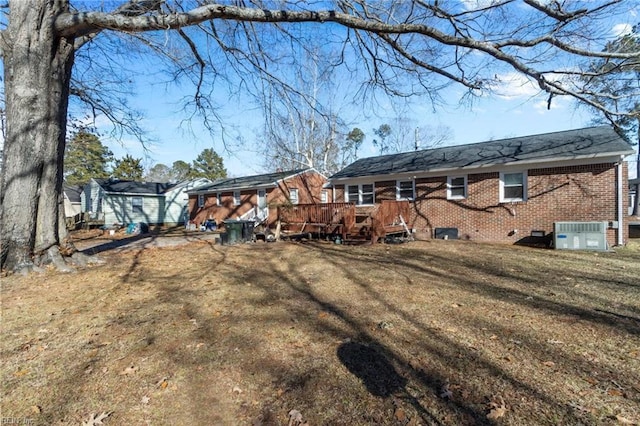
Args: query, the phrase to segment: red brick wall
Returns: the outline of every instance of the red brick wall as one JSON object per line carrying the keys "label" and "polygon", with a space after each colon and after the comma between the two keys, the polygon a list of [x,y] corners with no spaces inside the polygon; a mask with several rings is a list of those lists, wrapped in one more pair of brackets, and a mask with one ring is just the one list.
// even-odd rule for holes
{"label": "red brick wall", "polygon": [[[468,174],[468,197],[462,200],[447,200],[447,177],[416,178],[416,199],[413,203],[411,222],[418,238],[431,238],[435,228],[446,227],[458,228],[459,237],[465,239],[515,243],[531,235],[532,230],[553,233],[553,223],[559,221],[617,221],[616,189],[617,181],[615,163],[536,169],[528,169],[527,201],[501,204],[499,193],[499,172]],[[375,182],[376,200],[395,199],[395,181]],[[616,229],[608,229],[607,238],[610,245],[617,244]],[[627,209],[628,197],[628,188],[623,183],[623,208]],[[344,185],[336,186],[336,193],[344,197]],[[626,182],[627,168],[626,162],[623,167],[623,182]],[[625,240],[627,228],[622,223]]]}
{"label": "red brick wall", "polygon": [[[236,207],[233,202],[233,191],[221,193],[221,206],[216,205],[216,193],[205,194],[205,205],[201,208],[197,207],[197,195],[190,195],[189,202],[190,220],[198,225],[209,219],[213,219],[218,223],[228,219],[235,219],[249,211],[257,205],[257,189],[241,190],[241,203]],[[277,219],[277,206],[288,202],[290,188],[298,188],[299,203],[320,203],[322,187],[326,182],[326,178],[318,173],[308,172],[294,176],[279,183],[278,187],[266,189],[267,203],[270,207],[268,223],[273,224]],[[331,201],[331,190],[328,188],[328,200]]]}
{"label": "red brick wall", "polygon": [[[457,227],[460,238],[478,240],[510,242],[514,243],[531,235],[531,231],[540,230],[549,233],[553,231],[553,223],[559,221],[613,221],[617,219],[616,198],[616,169],[614,163],[528,170],[528,183],[527,200],[523,202],[499,203],[499,173],[468,174],[468,197],[464,200],[446,200],[446,177],[416,180],[417,199],[414,205],[413,218],[414,227],[421,237],[431,237],[435,227]],[[615,230],[608,230],[608,239],[610,246],[616,243]]]}

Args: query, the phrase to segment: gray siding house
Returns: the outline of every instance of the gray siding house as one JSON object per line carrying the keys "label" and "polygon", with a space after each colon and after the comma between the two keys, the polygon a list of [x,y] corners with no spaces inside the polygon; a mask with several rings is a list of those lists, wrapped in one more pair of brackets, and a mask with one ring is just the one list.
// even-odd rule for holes
{"label": "gray siding house", "polygon": [[211,183],[208,179],[195,179],[176,183],[140,182],[112,179],[92,179],[84,188],[82,196],[83,211],[90,213],[91,220],[101,221],[108,226],[115,224],[125,224],[143,222],[154,225],[175,225],[184,224],[188,214],[188,196],[186,191]]}

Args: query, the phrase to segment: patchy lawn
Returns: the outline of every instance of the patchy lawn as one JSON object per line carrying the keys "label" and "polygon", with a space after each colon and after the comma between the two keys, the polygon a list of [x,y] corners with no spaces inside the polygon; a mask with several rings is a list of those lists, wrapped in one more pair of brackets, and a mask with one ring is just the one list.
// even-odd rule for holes
{"label": "patchy lawn", "polygon": [[467,424],[629,424],[640,421],[640,249],[628,248],[615,253],[568,252],[454,241],[428,241],[400,245],[344,246],[327,243],[259,243],[226,247],[202,241],[179,246],[101,252],[107,263],[67,275],[51,271],[42,275],[2,278],[2,418],[29,419],[35,424],[97,424],[102,416],[104,425],[225,424],[299,425],[424,424],[462,425]]}

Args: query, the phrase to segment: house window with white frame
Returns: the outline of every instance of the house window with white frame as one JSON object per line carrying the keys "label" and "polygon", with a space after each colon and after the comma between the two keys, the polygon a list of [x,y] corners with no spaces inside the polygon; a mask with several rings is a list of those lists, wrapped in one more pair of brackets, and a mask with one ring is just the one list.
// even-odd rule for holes
{"label": "house window with white frame", "polygon": [[510,173],[500,172],[500,202],[511,202],[526,201],[527,197],[527,172],[512,172]]}
{"label": "house window with white frame", "polygon": [[396,200],[413,200],[415,197],[414,184],[414,180],[405,180],[401,181],[399,179],[396,183]]}
{"label": "house window with white frame", "polygon": [[205,198],[204,194],[199,194],[198,197],[198,207],[200,208],[204,207],[205,203]]}
{"label": "house window with white frame", "polygon": [[467,198],[467,175],[463,176],[449,176],[447,179],[447,199],[454,200],[459,199],[463,199]]}
{"label": "house window with white frame", "polygon": [[221,194],[222,193],[216,193],[216,204],[217,206],[221,206],[222,205]]}
{"label": "house window with white frame", "polygon": [[292,203],[290,204],[296,205],[299,203],[298,190],[297,188],[290,188],[289,193],[289,201]]}
{"label": "house window with white frame", "polygon": [[326,190],[322,190],[321,193],[321,203],[328,203],[328,191]]}
{"label": "house window with white frame", "polygon": [[374,191],[374,184],[361,184],[359,185],[346,185],[345,192],[345,201],[359,205],[370,205],[374,204],[375,200]]}
{"label": "house window with white frame", "polygon": [[241,195],[240,191],[234,191],[233,194],[233,198],[234,206],[237,206],[241,204]]}
{"label": "house window with white frame", "polygon": [[132,212],[135,213],[142,213],[143,211],[143,198],[141,197],[132,197],[131,202],[132,208]]}

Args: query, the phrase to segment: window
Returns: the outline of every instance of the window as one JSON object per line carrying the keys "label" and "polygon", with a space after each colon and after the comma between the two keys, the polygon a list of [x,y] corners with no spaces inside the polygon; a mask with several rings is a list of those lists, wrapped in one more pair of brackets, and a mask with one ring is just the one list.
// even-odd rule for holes
{"label": "window", "polygon": [[414,181],[409,180],[407,181],[397,181],[396,186],[396,200],[413,200],[415,196],[414,191]]}
{"label": "window", "polygon": [[216,196],[216,204],[217,206],[221,206],[222,204],[221,198],[221,194],[219,193],[217,193]]}
{"label": "window", "polygon": [[296,188],[290,188],[289,193],[290,193],[289,198],[289,199],[292,205],[293,203],[294,205],[299,203],[298,193],[298,189]]}
{"label": "window", "polygon": [[449,176],[447,179],[447,199],[463,199],[467,198],[467,176]]}
{"label": "window", "polygon": [[527,174],[523,172],[518,172],[514,173],[500,173],[500,202],[508,202],[525,201],[527,188],[526,184],[527,180]]}
{"label": "window", "polygon": [[131,204],[132,202],[132,212],[135,213],[142,213],[143,211],[143,201],[142,197],[132,197]]}
{"label": "window", "polygon": [[234,191],[233,193],[233,197],[234,205],[237,206],[241,204],[241,196],[240,191]]}
{"label": "window", "polygon": [[326,190],[322,190],[321,193],[321,203],[328,203],[328,191]]}
{"label": "window", "polygon": [[345,201],[350,203],[359,204],[359,190],[358,185],[347,185],[346,188],[345,197]]}
{"label": "window", "polygon": [[198,207],[200,208],[204,207],[205,203],[205,199],[204,194],[199,194],[198,197]]}
{"label": "window", "polygon": [[362,184],[360,185],[347,185],[346,187],[345,198],[346,202],[354,203],[359,205],[374,204],[375,200],[374,193],[374,184]]}

